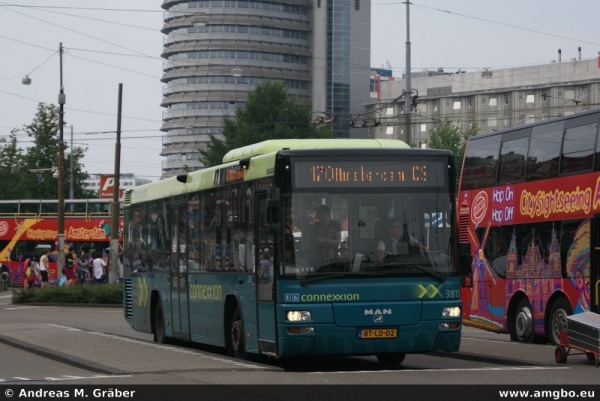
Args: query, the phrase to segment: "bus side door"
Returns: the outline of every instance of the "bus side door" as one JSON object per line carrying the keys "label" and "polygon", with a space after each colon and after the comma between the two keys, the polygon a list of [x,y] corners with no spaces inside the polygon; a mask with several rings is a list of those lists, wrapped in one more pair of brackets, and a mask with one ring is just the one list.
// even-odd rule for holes
{"label": "bus side door", "polygon": [[592,233],[591,244],[590,276],[587,284],[590,292],[590,310],[596,313],[600,313],[600,215],[596,215],[592,222]]}
{"label": "bus side door", "polygon": [[274,249],[273,235],[266,232],[265,227],[267,220],[267,199],[265,191],[256,192],[256,223],[255,264],[256,285],[258,340],[259,350],[264,352],[277,353],[276,338],[276,332],[274,298],[274,288],[275,267],[273,263]]}
{"label": "bus side door", "polygon": [[171,303],[172,319],[173,337],[183,340],[189,341],[189,333],[188,298],[187,293],[188,284],[187,261],[186,259],[187,253],[188,226],[187,221],[187,204],[178,203],[171,206],[171,265],[170,269],[171,287]]}

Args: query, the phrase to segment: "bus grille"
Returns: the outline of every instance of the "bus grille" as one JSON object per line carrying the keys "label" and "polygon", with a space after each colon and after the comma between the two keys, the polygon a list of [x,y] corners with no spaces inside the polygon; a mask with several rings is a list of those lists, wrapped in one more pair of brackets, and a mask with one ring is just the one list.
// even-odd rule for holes
{"label": "bus grille", "polygon": [[469,219],[469,214],[461,214],[459,217],[459,242],[462,243],[469,243],[468,227]]}
{"label": "bus grille", "polygon": [[127,319],[133,319],[132,293],[132,287],[131,280],[130,278],[128,279],[124,279],[124,290],[125,294],[124,303],[125,310],[124,311],[126,320]]}

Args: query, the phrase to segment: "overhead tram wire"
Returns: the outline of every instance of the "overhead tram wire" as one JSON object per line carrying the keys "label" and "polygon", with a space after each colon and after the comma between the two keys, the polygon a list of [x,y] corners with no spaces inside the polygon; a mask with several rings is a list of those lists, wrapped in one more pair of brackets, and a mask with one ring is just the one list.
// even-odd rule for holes
{"label": "overhead tram wire", "polygon": [[14,7],[31,8],[38,8],[61,9],[71,9],[97,11],[113,11],[136,12],[149,12],[164,13],[164,10],[159,10],[137,9],[119,9],[109,8],[87,7],[80,7],[64,6],[28,5],[23,5],[7,3],[3,3],[3,5]]}
{"label": "overhead tram wire", "polygon": [[[418,7],[425,8],[444,13],[489,23],[517,29],[539,34],[545,35],[568,40],[575,41],[579,43],[583,43],[590,44],[596,46],[600,46],[600,44],[579,39],[564,36],[542,31],[535,30],[530,28],[521,27],[516,25],[495,21],[460,13],[429,6],[417,3],[411,1],[411,4]],[[403,4],[406,2],[391,2],[389,3],[372,4],[372,6],[385,5],[392,5]]]}
{"label": "overhead tram wire", "polygon": [[37,17],[32,16],[15,10],[12,10],[3,5],[3,3],[0,3],[0,7],[7,9],[15,13],[37,20],[59,28],[93,39],[125,50],[131,51],[131,52],[148,56],[148,55],[145,54],[136,50],[130,49],[111,42],[100,39],[94,36],[85,34],[75,30],[65,27],[61,25],[52,23]]}
{"label": "overhead tram wire", "polygon": [[[96,20],[100,22],[111,23],[115,23],[114,21],[110,21],[92,18],[70,14],[54,12],[54,13],[61,14],[69,16]],[[144,27],[137,26],[128,24],[120,24],[118,25],[128,26],[141,29],[152,30],[162,34],[161,29],[156,29]],[[179,61],[189,62],[193,65],[209,65],[211,62],[204,62],[188,60],[181,60]],[[177,35],[179,35],[193,39],[197,38],[193,34],[187,33],[181,33]],[[164,63],[165,59],[152,56],[141,53],[138,53],[146,57],[156,59]],[[28,15],[29,14],[19,13],[21,14],[53,25],[58,26],[44,20]],[[96,38],[82,33],[81,32],[73,31],[82,35],[90,37],[102,41],[102,40]],[[0,2],[0,7],[6,7],[10,4]],[[27,6],[31,9],[36,9],[40,8],[40,6]],[[114,46],[120,47],[126,50],[135,51],[118,45]],[[119,9],[107,9],[113,11],[119,11]],[[164,13],[164,10],[155,10],[158,12]],[[108,42],[104,42],[108,44],[114,45],[115,44]],[[191,14],[195,14],[196,13],[187,11]],[[94,10],[94,8],[87,8],[90,10]],[[151,11],[149,10],[140,10],[143,11]],[[11,6],[15,6],[17,5],[9,5]],[[39,11],[45,11],[44,9]],[[351,67],[354,64],[350,64]],[[103,9],[97,9],[100,10],[105,10]],[[136,11],[134,10],[128,10],[131,11]],[[18,11],[10,10],[16,12]],[[116,67],[112,66],[115,68],[120,68]]]}

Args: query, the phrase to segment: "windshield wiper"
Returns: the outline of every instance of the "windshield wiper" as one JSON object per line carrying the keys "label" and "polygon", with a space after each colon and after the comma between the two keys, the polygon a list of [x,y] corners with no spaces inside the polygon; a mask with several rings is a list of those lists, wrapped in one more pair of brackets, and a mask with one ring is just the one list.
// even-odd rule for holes
{"label": "windshield wiper", "polygon": [[441,283],[446,282],[446,276],[445,276],[438,272],[429,268],[417,264],[407,263],[389,263],[385,264],[376,266],[377,270],[384,268],[415,268],[424,272],[432,276],[437,279]]}
{"label": "windshield wiper", "polygon": [[318,275],[310,277],[306,277],[301,280],[300,283],[302,287],[308,287],[312,282],[335,278],[352,277],[372,276],[381,277],[387,277],[388,275],[384,273],[372,273],[358,272],[356,273],[342,273],[327,275]]}

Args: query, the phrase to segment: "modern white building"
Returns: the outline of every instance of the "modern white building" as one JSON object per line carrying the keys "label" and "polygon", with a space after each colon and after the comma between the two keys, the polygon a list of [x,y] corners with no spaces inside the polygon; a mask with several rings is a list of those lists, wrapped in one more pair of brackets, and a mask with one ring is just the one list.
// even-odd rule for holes
{"label": "modern white building", "polygon": [[226,115],[234,116],[235,107],[244,108],[248,92],[265,80],[283,80],[290,95],[296,96],[300,101],[311,100],[314,113],[324,112],[335,116],[334,130],[338,137],[361,137],[362,133],[350,129],[348,122],[352,114],[362,113],[369,98],[370,56],[370,0],[231,0],[225,1],[209,0],[197,1],[163,0],[162,6],[165,10],[163,31],[165,38],[162,56],[165,60],[162,80],[165,84],[162,102],[164,108],[162,129],[165,133],[161,155],[167,159],[163,162],[163,178],[203,167],[198,149],[205,149],[211,133],[221,140],[222,119]]}
{"label": "modern white building", "polygon": [[[418,95],[417,102],[410,120],[410,143],[417,146],[427,142],[431,130],[439,123],[447,119],[465,128],[477,123],[480,132],[488,132],[571,114],[600,107],[600,66],[597,59],[581,60],[580,50],[577,56],[563,62],[560,58],[547,64],[507,69],[486,69],[475,72],[447,72],[442,69],[412,73],[411,86],[415,91],[412,95]],[[403,92],[406,84],[403,78],[381,83],[380,101],[373,102],[365,108],[365,112],[381,125],[362,129],[365,137],[403,139],[405,122]]]}

